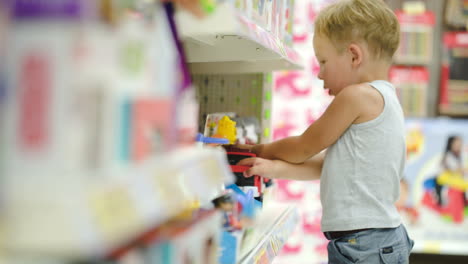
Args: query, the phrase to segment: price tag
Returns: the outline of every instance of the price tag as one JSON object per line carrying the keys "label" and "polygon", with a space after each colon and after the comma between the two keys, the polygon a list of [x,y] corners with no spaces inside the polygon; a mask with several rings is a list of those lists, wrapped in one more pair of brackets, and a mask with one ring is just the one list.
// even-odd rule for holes
{"label": "price tag", "polygon": [[270,245],[273,251],[273,253],[275,256],[278,255],[280,248],[280,244],[276,238],[276,236],[274,237],[270,240]]}
{"label": "price tag", "polygon": [[254,258],[254,263],[257,264],[266,264],[270,263],[268,259],[268,256],[265,248],[262,248]]}

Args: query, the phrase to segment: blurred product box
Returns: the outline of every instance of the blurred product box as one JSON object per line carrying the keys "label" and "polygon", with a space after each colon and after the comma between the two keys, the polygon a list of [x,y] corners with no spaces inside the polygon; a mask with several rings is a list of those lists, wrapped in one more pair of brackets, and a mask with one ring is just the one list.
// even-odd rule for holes
{"label": "blurred product box", "polygon": [[419,14],[411,14],[400,11],[395,11],[400,24],[400,28],[401,34],[399,47],[395,54],[395,62],[400,64],[425,65],[431,62],[433,50],[433,35],[435,20],[435,15],[430,10]]}
{"label": "blurred product box", "polygon": [[397,94],[406,117],[423,117],[427,115],[426,98],[427,100],[427,92],[429,84],[429,71],[426,67],[420,66],[392,66],[389,74],[391,83],[395,85],[397,92]]}
{"label": "blurred product box", "polygon": [[456,115],[468,115],[468,32],[449,32],[444,35],[444,49],[445,51],[443,56],[441,78],[439,110],[441,114]]}
{"label": "blurred product box", "polygon": [[466,29],[467,25],[466,23],[468,19],[468,4],[466,0],[447,0],[445,4],[444,19],[446,25],[452,29]]}
{"label": "blurred product box", "polygon": [[285,45],[290,46],[294,45],[293,44],[293,37],[294,31],[293,33],[294,23],[294,12],[295,0],[284,0],[286,1],[285,6],[284,19],[284,23],[283,27],[284,33],[282,39]]}
{"label": "blurred product box", "polygon": [[146,248],[147,259],[147,263],[158,263],[163,264],[182,263],[205,264],[216,264],[218,256],[221,236],[221,215],[217,212],[207,215],[203,215],[187,225],[180,225],[178,228],[176,224],[172,226],[164,227],[159,231],[163,238],[155,244]]}
{"label": "blurred product box", "polygon": [[[6,114],[6,147],[9,154],[7,158],[7,174],[49,172],[60,164],[64,167],[75,167],[72,163],[79,162],[80,157],[74,157],[72,149],[76,140],[73,134],[92,130],[75,129],[78,124],[72,117],[75,113],[79,104],[73,101],[73,96],[77,89],[74,77],[78,69],[76,62],[76,53],[79,41],[79,27],[77,21],[80,15],[78,11],[70,13],[56,11],[51,18],[46,11],[46,4],[28,6],[19,4],[25,1],[17,1],[12,10],[13,20],[7,38],[7,54],[5,66],[7,80],[8,104],[5,110]],[[77,11],[79,6],[74,6]]]}
{"label": "blurred product box", "polygon": [[[413,251],[418,253],[449,254],[466,255],[468,251],[468,229],[466,229],[468,212],[468,144],[468,122],[464,120],[459,120],[444,118],[432,119],[428,118],[422,119],[406,119],[407,158],[405,176],[402,180],[402,191],[399,204],[400,212],[411,236],[416,242]],[[432,245],[437,245],[437,251],[430,250]]]}
{"label": "blurred product box", "polygon": [[244,231],[236,231],[234,232],[222,231],[220,250],[221,252],[219,258],[219,264],[228,264],[239,263],[240,255],[241,242],[243,237]]}
{"label": "blurred product box", "polygon": [[165,12],[162,8],[155,9],[152,17],[135,16],[131,13],[120,12],[119,20],[110,25],[97,19],[90,19],[95,13],[90,2],[84,1],[42,1],[38,2],[16,1],[11,10],[14,17],[7,40],[7,55],[5,69],[7,78],[6,85],[9,96],[5,114],[7,161],[7,170],[10,175],[25,174],[56,174],[125,166],[130,161],[141,161],[155,155],[167,152],[175,147],[175,106],[176,92],[181,82],[179,76],[179,54],[176,50]]}
{"label": "blurred product box", "polygon": [[289,46],[293,45],[292,44],[293,24],[294,0],[259,0],[255,1],[239,0],[235,0],[235,7],[253,21],[257,26],[262,28],[269,32],[278,40]]}

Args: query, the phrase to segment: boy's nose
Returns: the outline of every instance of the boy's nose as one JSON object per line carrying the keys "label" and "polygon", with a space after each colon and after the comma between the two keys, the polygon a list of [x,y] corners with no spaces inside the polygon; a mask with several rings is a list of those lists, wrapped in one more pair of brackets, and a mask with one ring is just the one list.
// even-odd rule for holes
{"label": "boy's nose", "polygon": [[320,70],[317,77],[318,79],[323,80],[323,74],[321,70]]}

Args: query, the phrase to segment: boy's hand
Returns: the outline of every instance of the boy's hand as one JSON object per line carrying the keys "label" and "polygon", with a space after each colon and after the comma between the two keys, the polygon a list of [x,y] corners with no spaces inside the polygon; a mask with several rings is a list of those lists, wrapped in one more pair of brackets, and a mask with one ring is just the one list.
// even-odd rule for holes
{"label": "boy's hand", "polygon": [[275,178],[274,174],[275,168],[275,161],[266,159],[255,157],[252,158],[247,158],[240,161],[237,165],[247,166],[251,166],[251,168],[250,168],[243,173],[244,177],[250,177],[256,175],[258,175],[267,178]]}
{"label": "boy's hand", "polygon": [[252,151],[250,150],[256,145],[246,144],[235,144],[234,147],[236,148],[248,150]]}
{"label": "boy's hand", "polygon": [[257,155],[258,156],[260,156],[261,151],[263,147],[263,144],[250,145],[248,144],[236,144],[235,147],[240,149],[244,149],[248,150],[253,153]]}

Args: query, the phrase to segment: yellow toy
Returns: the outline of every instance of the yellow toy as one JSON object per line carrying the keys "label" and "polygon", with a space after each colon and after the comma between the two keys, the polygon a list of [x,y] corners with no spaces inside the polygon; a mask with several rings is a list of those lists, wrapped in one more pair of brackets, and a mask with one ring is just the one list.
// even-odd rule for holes
{"label": "yellow toy", "polygon": [[462,175],[461,174],[457,172],[445,171],[438,177],[437,178],[437,183],[441,185],[445,185],[460,191],[464,191],[468,190],[468,181],[464,180]]}
{"label": "yellow toy", "polygon": [[424,146],[424,136],[420,130],[418,129],[413,129],[407,133],[406,141],[407,145],[407,156],[410,157],[416,156],[421,154],[423,146]]}
{"label": "yellow toy", "polygon": [[230,144],[234,144],[236,141],[236,122],[232,121],[228,116],[224,116],[219,120],[216,134],[212,136],[215,137],[220,138],[224,138],[228,139]]}

